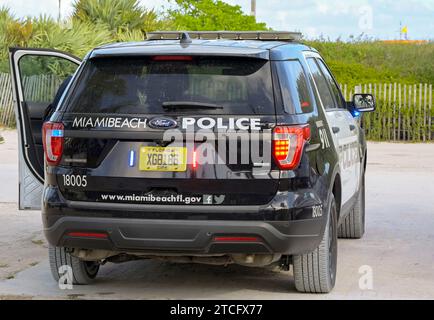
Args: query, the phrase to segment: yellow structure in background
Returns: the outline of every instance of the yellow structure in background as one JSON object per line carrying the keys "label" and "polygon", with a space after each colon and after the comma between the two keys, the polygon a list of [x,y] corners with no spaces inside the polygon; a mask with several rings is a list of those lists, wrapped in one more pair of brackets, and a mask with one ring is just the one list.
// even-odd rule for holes
{"label": "yellow structure in background", "polygon": [[408,26],[402,26],[402,24],[401,23],[400,32],[400,40],[382,40],[381,42],[385,43],[394,44],[416,44],[420,45],[429,43],[431,41],[425,40],[409,40],[408,37],[408,33],[409,29]]}

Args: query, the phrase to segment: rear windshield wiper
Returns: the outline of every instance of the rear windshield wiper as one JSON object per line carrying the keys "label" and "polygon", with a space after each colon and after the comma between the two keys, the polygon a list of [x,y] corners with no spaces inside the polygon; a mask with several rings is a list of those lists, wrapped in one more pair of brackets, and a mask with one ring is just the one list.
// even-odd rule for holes
{"label": "rear windshield wiper", "polygon": [[164,109],[216,109],[223,109],[223,106],[215,104],[205,103],[200,102],[182,101],[170,101],[168,102],[164,102],[162,105]]}

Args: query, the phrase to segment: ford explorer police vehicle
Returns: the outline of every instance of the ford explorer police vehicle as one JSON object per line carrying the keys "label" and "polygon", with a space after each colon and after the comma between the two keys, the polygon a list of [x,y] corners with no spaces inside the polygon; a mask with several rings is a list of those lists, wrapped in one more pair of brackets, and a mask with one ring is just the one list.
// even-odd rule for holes
{"label": "ford explorer police vehicle", "polygon": [[42,216],[45,236],[48,240],[51,271],[57,281],[68,266],[73,271],[73,284],[89,284],[96,276],[101,264],[108,262],[118,263],[135,259],[160,259],[173,262],[221,265],[234,264],[259,267],[278,265],[288,270],[292,264],[296,290],[320,294],[330,292],[336,282],[337,238],[362,238],[365,228],[365,175],[367,151],[360,115],[375,110],[374,96],[356,93],[350,103],[345,101],[337,83],[323,59],[315,49],[299,43],[300,34],[285,32],[154,32],[143,42],[110,44],[93,49],[83,60],[56,50],[10,48],[10,55],[20,146],[19,204],[21,209],[39,209],[42,201]]}

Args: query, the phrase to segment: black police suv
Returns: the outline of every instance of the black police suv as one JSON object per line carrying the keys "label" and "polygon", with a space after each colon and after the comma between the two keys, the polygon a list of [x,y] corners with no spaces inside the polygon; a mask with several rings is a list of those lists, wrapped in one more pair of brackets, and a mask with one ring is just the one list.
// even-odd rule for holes
{"label": "black police suv", "polygon": [[367,151],[363,130],[360,126],[360,113],[375,110],[374,96],[356,93],[352,102],[346,102],[331,72],[316,50],[298,42],[299,34],[282,32],[154,32],[143,42],[105,45],[89,52],[83,61],[66,53],[53,50],[10,48],[10,57],[20,143],[20,209],[38,209],[42,200],[42,215],[45,235],[48,240],[51,271],[56,281],[71,269],[73,284],[88,284],[95,278],[102,263],[117,263],[135,259],[160,259],[173,262],[226,265],[232,263],[255,267],[279,265],[287,269],[292,265],[296,289],[303,292],[329,293],[335,285],[337,258],[337,238],[360,238],[365,234],[364,181]]}

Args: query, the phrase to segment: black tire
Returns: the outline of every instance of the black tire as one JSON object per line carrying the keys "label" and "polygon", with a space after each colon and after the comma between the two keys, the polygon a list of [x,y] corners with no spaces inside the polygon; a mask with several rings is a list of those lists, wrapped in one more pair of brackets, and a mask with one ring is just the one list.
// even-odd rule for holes
{"label": "black tire", "polygon": [[59,268],[63,266],[68,266],[72,269],[73,279],[73,285],[86,285],[92,283],[96,276],[99,270],[99,263],[97,262],[80,260],[79,258],[75,257],[70,254],[62,247],[56,247],[49,245],[49,257],[50,267],[53,278],[58,282],[63,273],[59,273]]}
{"label": "black tire", "polygon": [[351,211],[343,220],[338,229],[338,237],[344,239],[361,239],[365,232],[365,177],[363,173],[357,200],[355,206]]}
{"label": "black tire", "polygon": [[293,256],[293,271],[296,289],[300,292],[309,293],[328,293],[333,289],[335,285],[337,265],[337,215],[336,202],[332,193],[330,201],[329,210],[327,217],[327,224],[322,241],[318,247],[313,252],[305,254]]}

